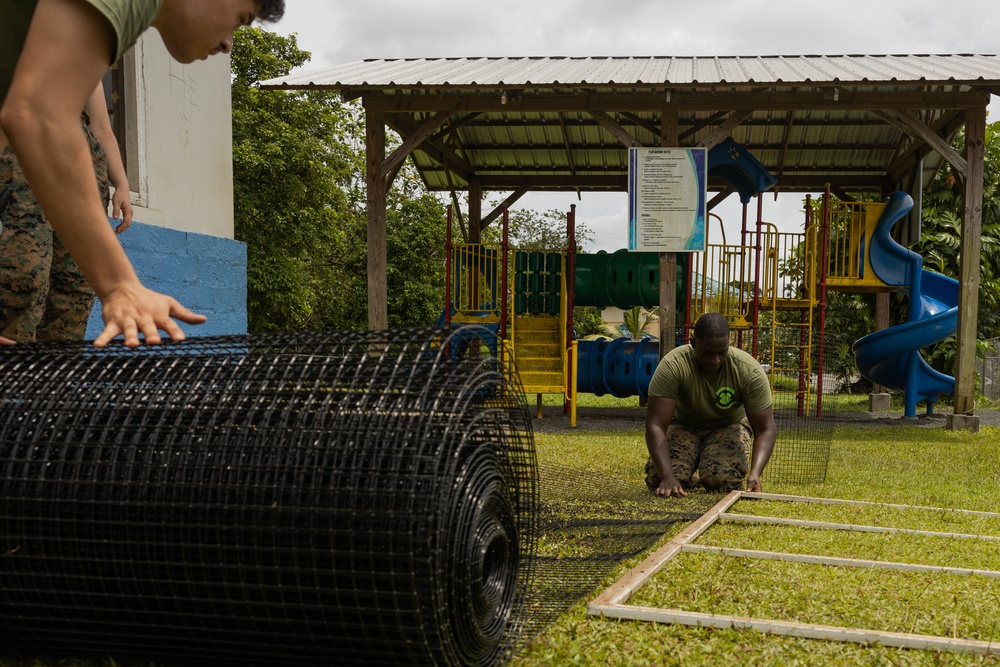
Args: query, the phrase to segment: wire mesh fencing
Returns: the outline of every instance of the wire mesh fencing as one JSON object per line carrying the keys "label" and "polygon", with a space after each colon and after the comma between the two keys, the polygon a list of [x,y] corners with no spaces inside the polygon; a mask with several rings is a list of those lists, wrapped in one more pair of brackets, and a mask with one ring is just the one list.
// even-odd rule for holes
{"label": "wire mesh fencing", "polygon": [[987,339],[982,347],[983,352],[976,357],[976,371],[979,388],[983,396],[992,401],[1000,400],[1000,338]]}
{"label": "wire mesh fencing", "polygon": [[804,484],[821,483],[825,481],[830,455],[830,446],[835,422],[841,411],[842,392],[853,376],[853,356],[849,342],[835,336],[820,336],[815,332],[809,338],[804,330],[775,327],[774,358],[764,359],[771,380],[773,409],[777,428],[777,437],[771,459],[761,480],[771,483]]}
{"label": "wire mesh fencing", "polygon": [[134,350],[114,346],[99,351],[84,344],[51,344],[0,348],[0,594],[2,656],[105,657],[173,664],[496,664],[514,651],[524,631],[537,527],[537,470],[531,426],[523,395],[482,341],[493,334],[473,328],[449,331],[429,330],[203,338]]}

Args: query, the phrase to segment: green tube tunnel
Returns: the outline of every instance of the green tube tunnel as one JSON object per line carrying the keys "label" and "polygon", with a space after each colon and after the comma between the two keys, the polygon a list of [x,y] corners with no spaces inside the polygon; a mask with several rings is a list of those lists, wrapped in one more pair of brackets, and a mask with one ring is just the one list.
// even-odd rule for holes
{"label": "green tube tunnel", "polygon": [[[630,252],[624,249],[609,253],[603,251],[593,254],[576,254],[574,268],[574,305],[604,308],[611,306],[625,310],[638,306],[649,308],[659,306],[659,252]],[[684,302],[687,285],[687,268],[691,258],[689,253],[678,253],[676,265],[676,302],[680,308]]]}

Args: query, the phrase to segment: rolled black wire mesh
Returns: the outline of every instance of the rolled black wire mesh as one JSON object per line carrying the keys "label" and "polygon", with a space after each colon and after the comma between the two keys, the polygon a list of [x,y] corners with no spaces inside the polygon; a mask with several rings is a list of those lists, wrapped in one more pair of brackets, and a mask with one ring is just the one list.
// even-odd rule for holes
{"label": "rolled black wire mesh", "polygon": [[523,633],[536,532],[537,472],[531,425],[522,393],[491,352],[488,330],[456,329],[203,338],[136,350],[59,343],[0,349],[0,656],[107,657],[171,664],[496,664],[512,653]]}

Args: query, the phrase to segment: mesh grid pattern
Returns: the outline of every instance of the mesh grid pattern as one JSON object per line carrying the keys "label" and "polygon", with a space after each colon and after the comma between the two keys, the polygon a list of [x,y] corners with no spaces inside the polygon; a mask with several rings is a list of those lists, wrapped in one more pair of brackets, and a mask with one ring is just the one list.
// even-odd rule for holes
{"label": "mesh grid pattern", "polygon": [[45,653],[73,657],[101,656],[191,664],[493,664],[512,653],[523,631],[537,523],[537,474],[531,425],[521,388],[506,378],[497,360],[479,348],[485,329],[455,329],[202,338],[133,351],[119,346],[97,350],[85,344],[51,344],[0,348],[0,581],[0,632],[5,656]]}

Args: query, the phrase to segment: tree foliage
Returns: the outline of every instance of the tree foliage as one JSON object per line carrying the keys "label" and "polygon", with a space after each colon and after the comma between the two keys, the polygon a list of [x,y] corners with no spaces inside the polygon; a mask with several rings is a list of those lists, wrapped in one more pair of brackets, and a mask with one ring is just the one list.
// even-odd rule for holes
{"label": "tree foliage", "polygon": [[308,61],[310,54],[298,48],[294,37],[284,37],[254,27],[237,31],[232,52],[233,153],[236,239],[247,243],[249,331],[312,330],[341,295],[328,294],[331,287],[343,283],[345,268],[342,261],[346,248],[347,201],[341,185],[350,172],[350,160],[340,140],[343,118],[335,98],[327,93],[261,90],[256,85],[266,79],[284,75]]}
{"label": "tree foliage", "polygon": [[623,312],[623,318],[622,331],[625,336],[632,340],[641,340],[648,326],[654,322],[659,322],[658,309],[654,308],[650,310],[636,306]]}
{"label": "tree foliage", "polygon": [[[986,126],[981,241],[980,281],[977,337],[981,339],[1000,337],[1000,123],[993,123]],[[955,178],[949,165],[945,162],[923,197],[921,238],[913,249],[924,257],[924,268],[958,279],[960,275],[960,248],[964,202],[964,192],[959,180]],[[964,134],[960,133],[953,145],[960,152],[964,151]],[[951,358],[954,354],[938,356]]]}
{"label": "tree foliage", "polygon": [[[237,30],[232,53],[232,88],[236,238],[247,244],[249,331],[263,331],[362,328],[367,324],[367,215],[365,191],[364,115],[357,104],[341,103],[334,93],[322,91],[288,91],[260,90],[260,81],[284,75],[308,62],[310,54],[298,48],[295,36],[285,37],[256,28]],[[400,172],[387,196],[388,321],[390,327],[430,325],[443,306],[444,260],[444,215],[439,201],[424,190],[407,163]]]}

